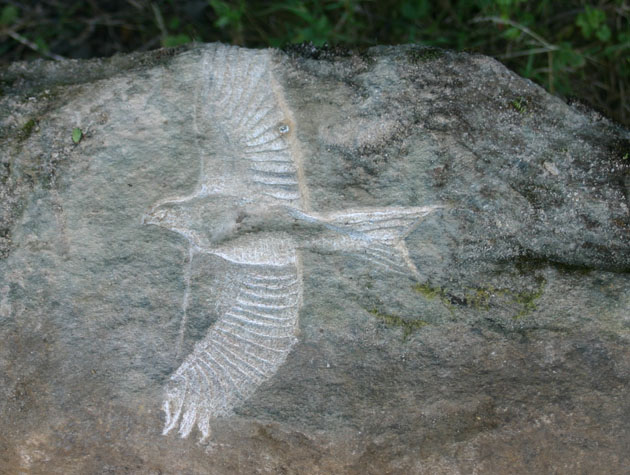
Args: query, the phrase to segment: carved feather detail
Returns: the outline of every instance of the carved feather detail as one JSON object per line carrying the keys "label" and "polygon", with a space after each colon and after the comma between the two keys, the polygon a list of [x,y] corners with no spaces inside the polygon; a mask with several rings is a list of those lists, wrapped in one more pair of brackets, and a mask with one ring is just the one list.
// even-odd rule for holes
{"label": "carved feather detail", "polygon": [[187,437],[196,423],[202,435],[202,441],[210,435],[210,420],[216,417],[229,415],[234,407],[248,398],[259,385],[275,374],[296,342],[297,321],[301,297],[301,280],[295,265],[277,266],[246,266],[240,274],[239,291],[232,307],[212,326],[203,340],[198,343],[171,378],[163,406],[166,416],[164,435],[180,424],[179,433],[182,437]]}
{"label": "carved feather detail", "polygon": [[[259,233],[254,236],[235,237],[222,244],[204,238],[206,228],[221,223],[210,223],[204,213],[207,208],[224,206],[217,197],[226,196],[240,197],[236,204],[281,205],[304,210],[305,192],[300,183],[293,132],[293,121],[270,70],[268,52],[258,52],[218,45],[204,52],[194,117],[202,155],[200,180],[195,192],[187,197],[164,200],[153,207],[147,222],[164,226],[185,236],[189,240],[192,252],[214,254],[239,266],[239,291],[231,308],[219,318],[171,377],[163,404],[166,419],[163,434],[179,426],[179,434],[186,438],[196,425],[205,439],[210,435],[210,419],[229,415],[236,406],[247,399],[257,387],[276,373],[295,343],[302,287],[296,246],[291,237],[280,233]],[[184,319],[187,305],[184,301]]]}
{"label": "carved feather detail", "polygon": [[303,174],[300,148],[296,138],[294,121],[271,71],[269,52],[216,45],[202,52],[200,81],[194,114],[201,156],[201,171],[198,185],[191,195],[160,200],[143,217],[142,223],[164,227],[183,236],[189,242],[189,258],[183,274],[186,285],[177,349],[181,350],[186,324],[192,264],[195,255],[203,253],[220,257],[238,268],[237,296],[170,377],[163,404],[165,415],[164,435],[177,428],[181,437],[187,437],[196,425],[205,440],[210,434],[211,419],[228,415],[276,373],[297,341],[298,321],[303,286],[298,249],[310,246],[353,252],[391,271],[418,277],[418,272],[408,254],[404,239],[417,225],[421,218],[440,206],[407,208],[395,207],[355,209],[324,213],[311,213]]}

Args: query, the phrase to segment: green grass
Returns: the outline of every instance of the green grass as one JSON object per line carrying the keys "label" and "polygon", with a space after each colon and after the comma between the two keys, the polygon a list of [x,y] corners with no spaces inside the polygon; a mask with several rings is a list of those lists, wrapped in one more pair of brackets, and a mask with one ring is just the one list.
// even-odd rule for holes
{"label": "green grass", "polygon": [[520,97],[516,99],[515,99],[510,102],[510,106],[515,110],[520,113],[523,113],[527,111],[527,102],[524,97]]}
{"label": "green grass", "polygon": [[551,92],[564,96],[576,96],[618,121],[630,125],[630,0],[567,1],[545,0],[393,0],[385,2],[358,0],[287,0],[270,2],[258,0],[174,0],[93,2],[46,0],[10,1],[0,9],[0,61],[5,64],[18,59],[109,56],[117,52],[140,51],[166,46],[175,46],[194,41],[209,42],[216,41],[253,47],[271,46],[278,47],[309,41],[317,46],[338,45],[363,48],[371,45],[409,43],[482,53],[496,57],[518,73],[539,83]]}

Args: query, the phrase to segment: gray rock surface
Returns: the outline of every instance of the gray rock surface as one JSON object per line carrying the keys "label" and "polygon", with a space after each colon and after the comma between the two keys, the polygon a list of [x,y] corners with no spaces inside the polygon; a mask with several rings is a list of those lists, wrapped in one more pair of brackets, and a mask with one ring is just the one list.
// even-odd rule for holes
{"label": "gray rock surface", "polygon": [[[592,111],[565,103],[487,57],[411,47],[377,47],[361,53],[309,49],[250,51],[212,45],[88,61],[17,63],[0,74],[0,473],[213,473],[406,474],[497,473],[627,473],[630,462],[630,133]],[[245,394],[215,401],[208,394],[233,387],[218,376],[207,384],[185,372],[219,331],[250,280],[281,279],[280,266],[288,266],[300,301],[281,295],[293,323],[275,366],[258,367],[265,376],[239,386]],[[272,176],[298,183],[272,187],[290,194],[282,215],[247,177],[254,176],[242,164],[266,153],[243,124],[266,108],[271,111],[268,144],[283,144],[271,156],[292,170]],[[172,410],[185,387],[173,379],[179,370],[187,384],[182,407],[198,411],[187,415]],[[384,231],[374,213],[384,213],[395,231]],[[71,139],[74,127],[83,131],[78,144]],[[418,210],[440,205],[422,218]],[[175,214],[157,213],[166,206]]]}

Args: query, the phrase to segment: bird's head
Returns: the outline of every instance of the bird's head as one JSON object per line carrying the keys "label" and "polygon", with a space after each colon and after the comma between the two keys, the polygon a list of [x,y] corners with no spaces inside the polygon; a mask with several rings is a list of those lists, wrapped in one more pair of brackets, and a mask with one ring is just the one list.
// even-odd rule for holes
{"label": "bird's head", "polygon": [[238,201],[231,197],[211,196],[195,196],[183,199],[163,201],[152,207],[142,218],[143,224],[160,226],[183,236],[200,249],[210,249],[222,241],[235,237],[242,221],[244,211],[239,205]]}

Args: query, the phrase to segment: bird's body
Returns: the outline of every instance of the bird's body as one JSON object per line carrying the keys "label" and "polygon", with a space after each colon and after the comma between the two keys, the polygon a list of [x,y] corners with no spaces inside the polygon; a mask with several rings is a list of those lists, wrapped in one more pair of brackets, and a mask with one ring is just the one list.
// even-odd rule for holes
{"label": "bird's body", "polygon": [[184,297],[180,342],[183,336],[190,282],[190,268],[195,255],[201,253],[216,255],[240,268],[236,299],[183,361],[171,378],[163,405],[166,416],[164,434],[179,425],[180,436],[186,437],[196,424],[205,439],[210,434],[210,419],[229,414],[235,406],[247,399],[260,384],[274,375],[297,340],[298,317],[302,299],[302,270],[299,256],[302,249],[351,252],[391,271],[417,277],[418,272],[408,254],[404,240],[422,218],[440,206],[355,208],[329,212],[313,212],[310,208],[293,119],[269,68],[269,52],[255,52],[217,45],[204,55],[195,119],[202,157],[199,184],[190,195],[160,200],[143,218],[143,223],[161,226],[185,237],[189,243],[189,265],[184,273],[187,285]]}
{"label": "bird's body", "polygon": [[[159,205],[145,217],[145,224],[156,224],[176,232],[187,238],[196,252],[214,254],[236,263],[278,265],[293,261],[292,255],[298,250],[311,249],[327,252],[339,251],[362,252],[369,254],[383,245],[395,248],[419,221],[419,219],[440,206],[431,206],[404,208],[398,207],[350,209],[334,213],[306,213],[298,209],[285,205],[258,204],[233,197],[220,195],[205,195],[201,193],[183,200],[169,200]],[[387,256],[391,262],[392,270],[403,273],[416,272],[412,263],[392,249]]]}

